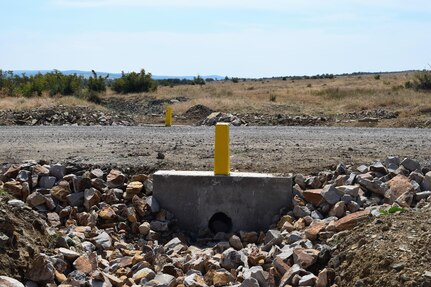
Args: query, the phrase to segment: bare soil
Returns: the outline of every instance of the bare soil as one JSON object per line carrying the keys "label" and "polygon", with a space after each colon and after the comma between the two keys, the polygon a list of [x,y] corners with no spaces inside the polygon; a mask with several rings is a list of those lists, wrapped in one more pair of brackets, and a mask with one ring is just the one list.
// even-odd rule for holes
{"label": "bare soil", "polygon": [[431,248],[431,208],[421,211],[410,211],[399,214],[383,216],[372,219],[350,231],[337,235],[332,241],[336,248],[329,265],[334,268],[337,276],[335,282],[339,286],[353,287],[372,286],[405,286],[409,287],[424,286],[431,286]]}

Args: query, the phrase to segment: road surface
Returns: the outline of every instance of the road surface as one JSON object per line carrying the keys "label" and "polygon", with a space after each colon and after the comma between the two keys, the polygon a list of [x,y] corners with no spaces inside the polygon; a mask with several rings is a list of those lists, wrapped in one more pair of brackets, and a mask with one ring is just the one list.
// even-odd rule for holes
{"label": "road surface", "polygon": [[[62,126],[41,126],[27,127],[5,126],[0,128],[0,163],[17,163],[27,160],[44,160],[58,162],[71,162],[98,165],[110,165],[122,168],[129,167],[136,168],[161,169],[212,170],[213,158],[214,127],[175,126],[170,128],[153,126],[126,127],[122,126],[105,127],[97,126],[84,127]],[[230,135],[231,141],[231,170],[279,173],[299,172],[308,173],[317,172],[341,162],[357,165],[384,158],[389,155],[407,156],[415,158],[426,164],[431,164],[431,129],[391,129],[316,127],[232,127]],[[159,151],[165,155],[164,159],[157,159]]]}

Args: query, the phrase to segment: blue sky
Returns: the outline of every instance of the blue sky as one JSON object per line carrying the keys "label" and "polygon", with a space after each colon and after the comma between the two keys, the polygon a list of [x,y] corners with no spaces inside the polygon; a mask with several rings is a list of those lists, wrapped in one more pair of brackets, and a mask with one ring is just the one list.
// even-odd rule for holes
{"label": "blue sky", "polygon": [[390,71],[428,68],[431,63],[431,1],[427,0],[264,0],[221,0],[217,1],[175,0],[0,0],[0,68],[17,70],[28,69],[73,69],[115,72],[145,69],[156,75],[204,75],[213,74],[244,77],[253,77],[370,71]]}

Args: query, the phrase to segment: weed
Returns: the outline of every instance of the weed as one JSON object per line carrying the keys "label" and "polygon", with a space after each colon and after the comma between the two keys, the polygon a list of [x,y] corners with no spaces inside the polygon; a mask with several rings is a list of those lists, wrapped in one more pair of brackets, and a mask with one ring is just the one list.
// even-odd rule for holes
{"label": "weed", "polygon": [[277,98],[278,97],[274,94],[271,94],[269,98],[270,101],[272,102],[276,102]]}
{"label": "weed", "polygon": [[379,212],[383,215],[389,215],[397,213],[401,213],[407,211],[403,208],[398,206],[392,206],[388,209],[379,210],[381,211]]}

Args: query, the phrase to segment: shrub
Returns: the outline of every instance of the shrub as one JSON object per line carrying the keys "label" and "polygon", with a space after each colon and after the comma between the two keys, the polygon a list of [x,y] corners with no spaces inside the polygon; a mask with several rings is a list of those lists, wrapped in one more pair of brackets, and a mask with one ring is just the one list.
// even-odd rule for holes
{"label": "shrub", "polygon": [[93,69],[92,71],[92,76],[89,77],[88,82],[88,88],[90,91],[99,92],[105,92],[106,90],[106,80],[108,79],[109,75],[105,76],[107,77],[97,76],[97,74]]}
{"label": "shrub", "polygon": [[378,74],[374,76],[375,81],[376,80],[380,80],[381,76],[381,75]]}
{"label": "shrub", "polygon": [[233,83],[238,83],[239,82],[239,78],[236,77],[231,79]]}
{"label": "shrub", "polygon": [[411,81],[406,82],[405,87],[407,88],[411,88],[417,90],[431,91],[431,71],[429,70],[425,70],[420,72],[416,73]]}
{"label": "shrub", "polygon": [[118,93],[122,93],[124,94],[128,93],[151,92],[157,90],[157,82],[151,78],[151,73],[145,73],[144,68],[138,73],[135,72],[127,73],[122,72],[122,77],[113,81],[111,86],[114,91]]}
{"label": "shrub", "polygon": [[269,98],[270,101],[272,102],[276,102],[277,96],[273,94],[271,94]]}
{"label": "shrub", "polygon": [[206,84],[204,79],[198,75],[197,77],[194,77],[193,81],[193,85],[199,85],[201,86]]}

